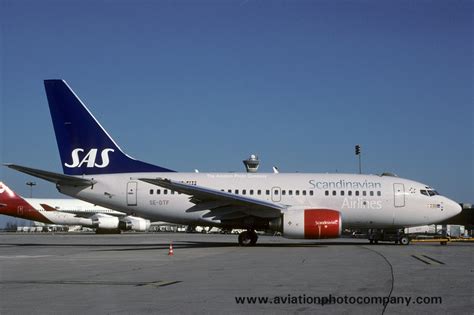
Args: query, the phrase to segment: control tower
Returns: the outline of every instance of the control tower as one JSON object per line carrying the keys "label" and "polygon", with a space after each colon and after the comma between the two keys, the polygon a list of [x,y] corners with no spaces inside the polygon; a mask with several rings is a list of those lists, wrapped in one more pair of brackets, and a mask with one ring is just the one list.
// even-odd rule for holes
{"label": "control tower", "polygon": [[256,173],[258,169],[260,163],[257,155],[252,154],[248,159],[244,160],[243,161],[244,164],[248,173]]}

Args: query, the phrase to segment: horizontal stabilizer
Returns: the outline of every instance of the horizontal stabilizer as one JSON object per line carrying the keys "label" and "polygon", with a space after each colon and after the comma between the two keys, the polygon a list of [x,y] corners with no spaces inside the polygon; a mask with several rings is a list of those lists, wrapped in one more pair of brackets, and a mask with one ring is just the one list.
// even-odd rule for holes
{"label": "horizontal stabilizer", "polygon": [[90,179],[80,178],[42,170],[31,168],[13,164],[5,164],[5,166],[24,173],[52,182],[59,185],[72,186],[78,187],[83,186],[90,186],[95,185],[96,181]]}

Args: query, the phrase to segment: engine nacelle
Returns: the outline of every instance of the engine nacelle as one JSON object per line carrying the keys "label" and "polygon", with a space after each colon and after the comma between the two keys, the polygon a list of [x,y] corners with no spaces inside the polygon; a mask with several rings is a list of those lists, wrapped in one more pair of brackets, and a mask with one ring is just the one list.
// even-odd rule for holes
{"label": "engine nacelle", "polygon": [[342,224],[341,215],[339,211],[328,209],[301,209],[297,210],[290,210],[283,215],[282,222],[282,228],[283,236],[288,238],[323,239],[340,237],[342,230]]}
{"label": "engine nacelle", "polygon": [[128,216],[121,218],[119,224],[119,228],[122,230],[131,230],[143,232],[148,230],[151,224],[149,220],[137,217],[131,216]]}
{"label": "engine nacelle", "polygon": [[118,229],[119,225],[119,219],[116,217],[105,215],[95,215],[91,217],[93,227],[100,229]]}

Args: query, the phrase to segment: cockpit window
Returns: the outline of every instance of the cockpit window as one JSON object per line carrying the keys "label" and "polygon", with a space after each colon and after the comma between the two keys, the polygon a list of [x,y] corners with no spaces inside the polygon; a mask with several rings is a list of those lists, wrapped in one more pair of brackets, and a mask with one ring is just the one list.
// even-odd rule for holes
{"label": "cockpit window", "polygon": [[432,196],[439,195],[439,193],[431,188],[427,190],[420,190],[420,193],[426,196]]}

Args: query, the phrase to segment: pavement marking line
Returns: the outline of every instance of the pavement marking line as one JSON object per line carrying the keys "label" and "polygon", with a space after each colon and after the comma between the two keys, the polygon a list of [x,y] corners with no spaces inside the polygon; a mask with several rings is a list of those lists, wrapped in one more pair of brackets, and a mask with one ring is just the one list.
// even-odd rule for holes
{"label": "pavement marking line", "polygon": [[3,284],[24,284],[63,285],[96,285],[119,286],[143,286],[162,287],[182,282],[180,281],[160,281],[142,282],[120,281],[109,281],[99,280],[95,281],[87,280],[14,280],[10,281],[6,280],[7,281],[0,281],[0,285]]}
{"label": "pavement marking line", "polygon": [[181,281],[158,281],[154,282],[151,282],[143,284],[139,284],[135,286],[151,286],[156,288],[161,287],[163,287],[179,283],[183,282]]}
{"label": "pavement marking line", "polygon": [[426,260],[422,257],[418,255],[410,255],[414,258],[426,264],[430,265],[432,263],[430,262],[427,260]]}
{"label": "pavement marking line", "polygon": [[430,257],[426,255],[421,255],[424,257],[438,264],[441,264],[443,265],[446,264],[440,261]]}
{"label": "pavement marking line", "polygon": [[428,256],[424,255],[410,255],[414,258],[428,265],[443,265],[445,264],[441,262]]}

